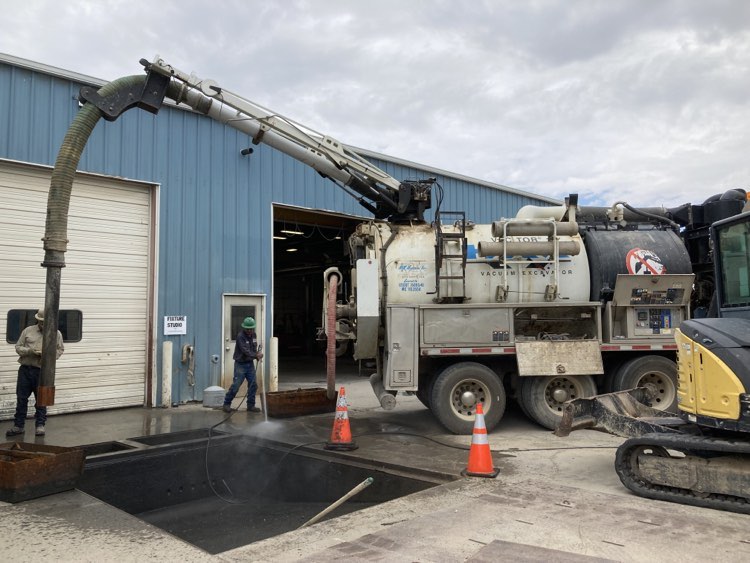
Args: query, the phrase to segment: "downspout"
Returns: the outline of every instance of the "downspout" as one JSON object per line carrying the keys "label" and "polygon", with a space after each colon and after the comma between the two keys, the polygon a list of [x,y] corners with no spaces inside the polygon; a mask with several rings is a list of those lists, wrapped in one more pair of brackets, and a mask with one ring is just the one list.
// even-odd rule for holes
{"label": "downspout", "polygon": [[[40,383],[36,393],[36,401],[39,406],[54,406],[55,390],[56,350],[60,299],[61,269],[65,267],[65,255],[68,241],[67,236],[68,214],[72,185],[81,155],[92,132],[101,117],[112,121],[123,111],[136,106],[157,113],[165,91],[158,92],[159,85],[152,82],[151,76],[140,75],[120,78],[104,86],[96,92],[83,88],[82,93],[89,90],[88,102],[78,112],[67,132],[57,156],[52,176],[48,197],[45,234],[43,239],[45,254],[42,266],[47,269],[46,277],[43,336]],[[179,96],[179,89],[170,83],[168,88],[175,98]],[[168,84],[164,83],[160,86],[165,90]],[[157,106],[152,102],[158,99]]]}

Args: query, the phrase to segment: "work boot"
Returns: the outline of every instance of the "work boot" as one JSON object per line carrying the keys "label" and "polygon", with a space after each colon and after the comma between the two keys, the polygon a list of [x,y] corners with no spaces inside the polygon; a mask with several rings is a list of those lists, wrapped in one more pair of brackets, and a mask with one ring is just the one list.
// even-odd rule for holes
{"label": "work boot", "polygon": [[231,405],[225,405],[227,404],[223,405],[222,410],[226,413],[230,413],[232,409],[231,410]]}
{"label": "work boot", "polygon": [[252,413],[256,413],[261,412],[261,409],[257,407],[253,406],[253,407],[248,408],[248,412]]}
{"label": "work boot", "polygon": [[37,436],[44,436],[45,434],[45,426],[43,425],[38,425],[37,427],[36,425],[35,434]]}
{"label": "work boot", "polygon": [[12,428],[7,431],[6,432],[6,436],[10,437],[20,435],[24,433],[24,429],[20,427],[16,426],[13,426]]}

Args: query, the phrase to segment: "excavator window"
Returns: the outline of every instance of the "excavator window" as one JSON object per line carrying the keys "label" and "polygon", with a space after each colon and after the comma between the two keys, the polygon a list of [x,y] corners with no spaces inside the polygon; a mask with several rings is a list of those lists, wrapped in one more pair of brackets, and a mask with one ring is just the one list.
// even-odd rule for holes
{"label": "excavator window", "polygon": [[741,223],[722,225],[718,230],[717,235],[718,247],[721,269],[722,298],[721,307],[737,307],[750,306],[750,219]]}

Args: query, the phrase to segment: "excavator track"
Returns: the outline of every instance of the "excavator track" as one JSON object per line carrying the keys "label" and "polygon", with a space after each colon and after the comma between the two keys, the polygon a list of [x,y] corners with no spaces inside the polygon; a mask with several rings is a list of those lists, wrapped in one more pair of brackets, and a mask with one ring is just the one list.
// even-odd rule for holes
{"label": "excavator track", "polygon": [[637,495],[648,498],[721,510],[750,514],[750,441],[745,440],[678,434],[667,434],[657,433],[629,439],[617,449],[615,468],[622,483]]}

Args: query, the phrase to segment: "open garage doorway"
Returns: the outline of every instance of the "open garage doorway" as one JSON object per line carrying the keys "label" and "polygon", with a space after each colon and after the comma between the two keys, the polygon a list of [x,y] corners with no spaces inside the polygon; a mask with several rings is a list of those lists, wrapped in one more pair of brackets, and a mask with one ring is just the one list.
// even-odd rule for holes
{"label": "open garage doorway", "polygon": [[[299,375],[301,370],[307,371],[312,379],[322,376],[325,380],[325,342],[318,339],[318,331],[322,325],[323,273],[328,267],[337,266],[343,274],[344,280],[341,296],[348,296],[350,289],[348,285],[350,266],[346,241],[357,225],[368,219],[321,211],[278,205],[274,205],[273,228],[274,271],[273,286],[273,336],[278,337],[279,389],[284,388],[286,374]],[[351,351],[341,350],[341,360],[351,362]]]}

